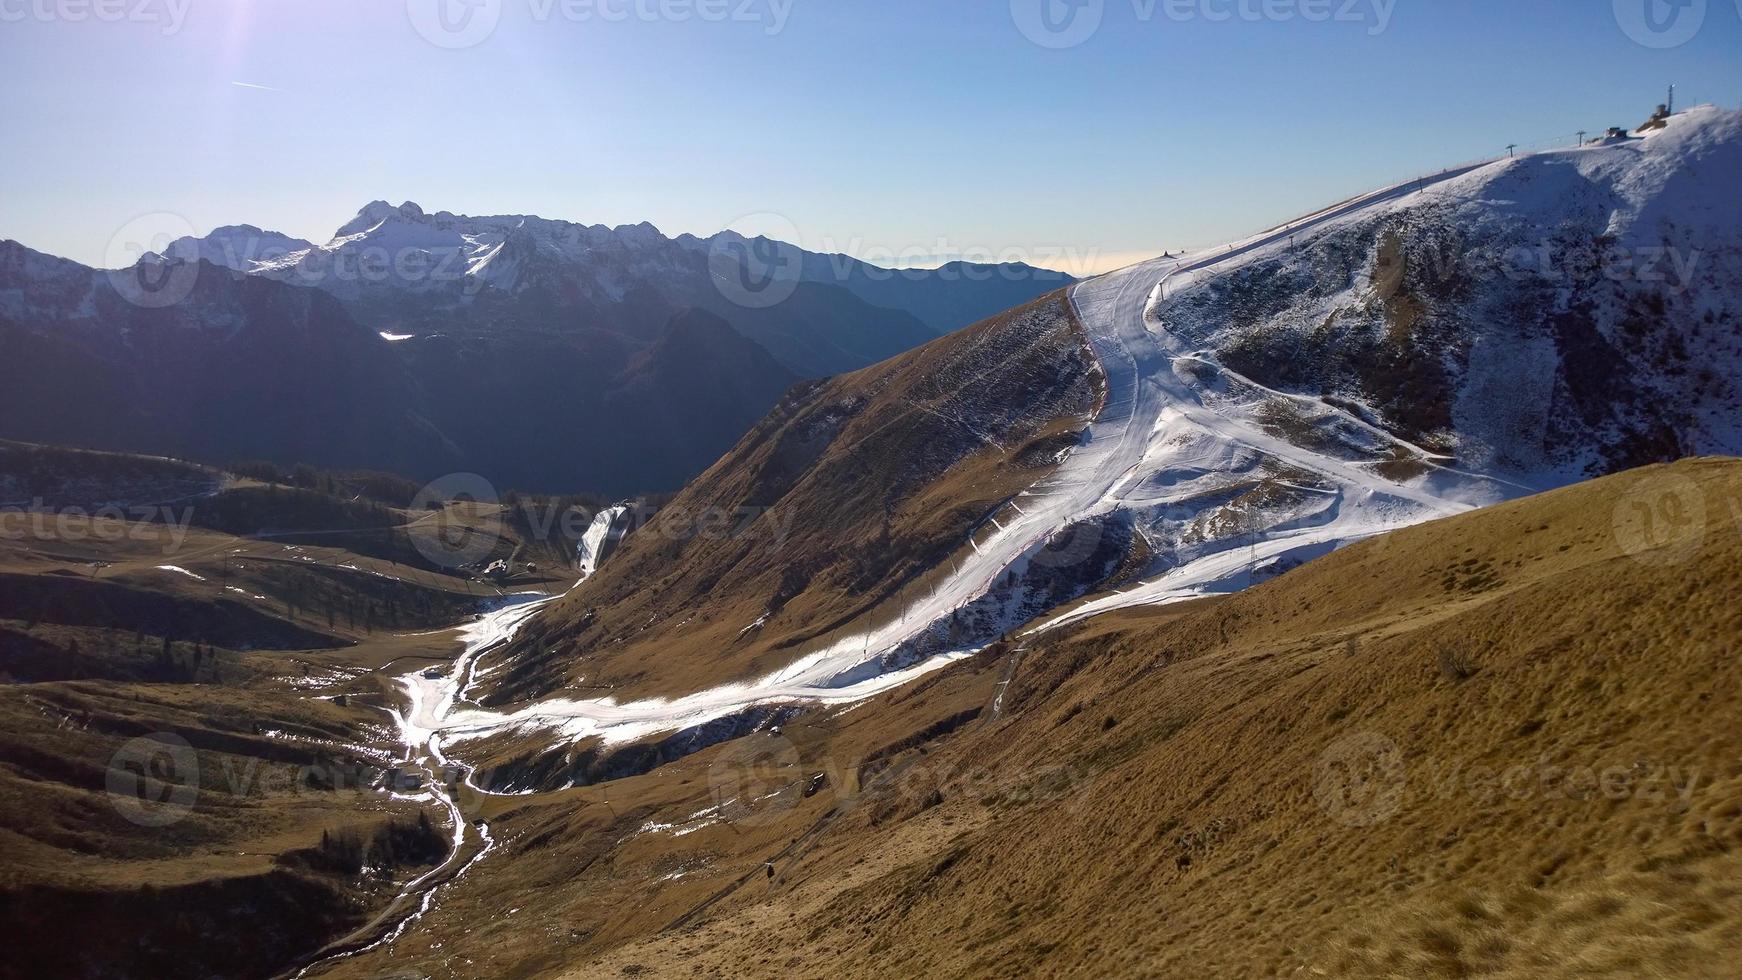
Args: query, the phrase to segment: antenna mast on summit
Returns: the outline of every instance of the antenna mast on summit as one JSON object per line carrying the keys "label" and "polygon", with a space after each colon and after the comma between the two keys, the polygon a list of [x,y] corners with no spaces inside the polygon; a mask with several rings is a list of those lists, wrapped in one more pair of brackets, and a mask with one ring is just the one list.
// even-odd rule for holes
{"label": "antenna mast on summit", "polygon": [[1669,88],[1668,99],[1666,106],[1667,114],[1674,114],[1675,96],[1675,85],[1671,84]]}

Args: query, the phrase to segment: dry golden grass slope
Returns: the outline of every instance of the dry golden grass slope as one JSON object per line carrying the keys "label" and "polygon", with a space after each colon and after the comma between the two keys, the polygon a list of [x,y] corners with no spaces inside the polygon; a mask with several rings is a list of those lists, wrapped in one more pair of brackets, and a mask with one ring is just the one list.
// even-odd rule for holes
{"label": "dry golden grass slope", "polygon": [[862,371],[796,389],[728,453],[627,541],[595,577],[524,633],[516,648],[516,664],[482,700],[499,705],[572,685],[611,689],[621,697],[679,695],[772,671],[857,624],[906,590],[914,590],[1006,502],[1044,476],[1085,426],[1099,399],[1095,363],[1063,290]]}
{"label": "dry golden grass slope", "polygon": [[[1742,691],[1733,651],[1742,634],[1742,461],[1702,460],[1645,469],[1371,540],[1226,601],[1111,616],[993,653],[915,689],[822,719],[798,769],[847,768],[871,758],[885,779],[844,780],[735,836],[663,835],[663,850],[604,875],[620,847],[550,801],[511,806],[496,824],[512,842],[476,872],[478,882],[521,882],[517,913],[490,924],[492,968],[450,955],[435,974],[599,977],[1214,976],[1735,977],[1742,968]],[[864,754],[843,733],[903,699],[909,726],[933,692],[961,701],[990,697],[972,722],[916,736],[891,752]],[[712,772],[642,777],[690,811],[718,785],[730,744],[685,762]],[[723,861],[752,876],[736,890],[656,878]],[[721,897],[676,928],[653,932],[671,911],[697,907],[699,892]],[[634,909],[579,909],[608,885]],[[593,847],[592,873],[561,874],[578,847]],[[543,919],[537,903],[561,893],[568,920]],[[610,806],[619,817],[639,799],[627,785]],[[776,860],[776,878],[766,881],[754,859]],[[995,684],[1014,673],[997,712]],[[545,871],[543,890],[517,869]],[[595,797],[577,812],[605,815]]]}

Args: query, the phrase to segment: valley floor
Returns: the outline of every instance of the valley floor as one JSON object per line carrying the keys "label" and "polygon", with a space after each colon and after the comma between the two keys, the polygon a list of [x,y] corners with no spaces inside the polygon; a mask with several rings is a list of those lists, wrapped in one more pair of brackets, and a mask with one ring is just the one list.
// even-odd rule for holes
{"label": "valley floor", "polygon": [[[400,675],[442,669],[456,657],[458,629],[503,592],[480,576],[432,566],[415,545],[420,536],[492,517],[473,510],[403,512],[342,496],[224,479],[185,464],[8,444],[0,471],[84,474],[59,483],[113,501],[163,501],[8,509],[0,519],[0,912],[19,930],[0,976],[274,976],[346,932],[380,937],[423,899],[423,881],[449,873],[474,855],[480,833],[434,789],[443,775],[407,757],[393,718]],[[546,542],[519,537],[509,526],[497,543],[503,552],[554,564]],[[562,590],[569,580],[521,573],[512,588]],[[216,528],[239,521],[280,530],[239,536]],[[90,937],[68,942],[67,922],[82,922]],[[171,486],[199,491],[171,499],[152,496]],[[248,944],[217,940],[223,935],[251,935]]]}

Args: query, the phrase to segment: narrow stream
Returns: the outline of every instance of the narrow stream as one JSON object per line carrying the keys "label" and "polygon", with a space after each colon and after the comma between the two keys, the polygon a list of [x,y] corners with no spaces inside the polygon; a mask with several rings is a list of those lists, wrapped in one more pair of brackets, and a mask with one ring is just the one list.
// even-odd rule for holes
{"label": "narrow stream", "polygon": [[[408,883],[380,915],[357,932],[377,928],[410,901],[418,900],[417,907],[376,940],[355,948],[344,948],[346,940],[339,940],[337,951],[319,957],[293,974],[298,979],[318,974],[339,961],[391,945],[430,910],[442,886],[457,881],[494,849],[495,842],[483,820],[470,824],[451,786],[465,785],[470,778],[470,769],[451,763],[442,751],[440,735],[417,722],[430,711],[444,712],[460,698],[463,688],[470,684],[472,666],[479,656],[511,640],[521,626],[540,608],[559,597],[536,592],[506,596],[500,606],[460,628],[458,638],[466,647],[453,666],[439,677],[426,676],[426,667],[399,677],[398,685],[407,695],[405,709],[387,708],[399,732],[404,754],[401,761],[402,771],[417,773],[422,782],[421,793],[390,793],[396,799],[436,804],[445,811],[453,832],[449,854],[440,865]],[[482,845],[468,857],[466,853],[469,826],[478,831]]]}
{"label": "narrow stream", "polygon": [[[508,643],[537,611],[563,595],[529,592],[504,596],[495,608],[458,628],[457,638],[465,647],[447,671],[414,670],[396,679],[407,698],[403,709],[389,708],[403,749],[401,771],[418,772],[422,791],[413,794],[390,792],[396,799],[436,804],[446,811],[453,832],[450,852],[440,865],[406,884],[382,913],[352,935],[378,928],[412,899],[419,905],[379,938],[356,948],[345,948],[347,940],[339,939],[334,952],[317,958],[293,974],[298,979],[316,974],[339,961],[391,945],[432,908],[442,886],[459,880],[494,849],[496,843],[483,819],[470,823],[453,788],[464,787],[483,794],[472,785],[470,768],[451,762],[442,751],[441,736],[428,721],[446,716],[478,679],[477,662],[485,654]],[[576,557],[581,575],[576,587],[593,572],[608,552],[608,537],[628,508],[617,507],[601,512],[583,538]],[[474,854],[465,856],[469,825],[477,831],[482,843]]]}

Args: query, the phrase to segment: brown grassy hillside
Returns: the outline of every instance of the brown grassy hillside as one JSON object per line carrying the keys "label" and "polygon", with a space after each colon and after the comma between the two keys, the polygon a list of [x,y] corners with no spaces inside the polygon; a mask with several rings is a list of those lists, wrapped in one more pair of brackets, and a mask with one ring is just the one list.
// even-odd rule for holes
{"label": "brown grassy hillside", "polygon": [[[772,883],[758,875],[680,927],[578,962],[567,976],[1674,976],[1731,977],[1742,950],[1742,686],[1732,665],[1742,621],[1732,585],[1742,574],[1742,462],[1707,460],[1642,470],[1375,539],[1220,603],[1116,615],[1040,638],[993,670],[981,663],[939,676],[934,691],[978,676],[983,694],[1014,669],[1002,710],[887,758],[904,768],[893,784],[860,792],[844,781],[827,791],[838,813],[818,840],[780,858]],[[699,833],[667,840],[660,868],[706,867],[733,849]],[[639,879],[637,909],[615,914],[649,923],[679,884],[650,883],[640,865],[618,872]],[[860,755],[844,742],[804,748],[803,769]],[[798,837],[816,813],[795,805],[775,842]],[[532,952],[507,931],[492,946],[509,959]],[[545,973],[560,955],[545,947],[518,972]],[[845,730],[894,698],[831,718]],[[612,804],[619,814],[634,804],[627,789]]]}
{"label": "brown grassy hillside", "polygon": [[500,703],[535,696],[576,682],[624,695],[687,693],[723,681],[773,670],[843,630],[937,567],[1010,497],[1033,484],[1074,440],[1097,402],[1094,361],[1062,291],[872,368],[796,391],[647,525],[634,533],[599,574],[521,638],[519,664],[484,701]]}

